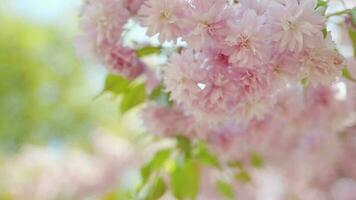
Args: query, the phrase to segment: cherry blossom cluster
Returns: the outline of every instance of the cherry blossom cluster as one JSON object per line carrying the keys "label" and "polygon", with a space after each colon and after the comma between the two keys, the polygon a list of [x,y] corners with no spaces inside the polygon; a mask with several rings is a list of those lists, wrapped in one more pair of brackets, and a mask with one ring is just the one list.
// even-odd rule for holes
{"label": "cherry blossom cluster", "polygon": [[86,0],[82,9],[81,14],[80,27],[82,31],[82,35],[79,36],[76,44],[80,53],[84,57],[95,60],[97,62],[104,65],[113,73],[122,75],[130,79],[134,79],[145,72],[146,68],[145,64],[136,57],[136,53],[134,50],[123,45],[123,41],[121,40],[121,36],[124,30],[124,26],[128,21],[130,17],[136,14],[143,1],[138,0],[126,0],[122,1],[110,0]]}
{"label": "cherry blossom cluster", "polygon": [[[162,106],[150,101],[142,112],[142,117],[148,131],[159,136],[172,138],[183,135],[193,141],[199,139],[205,141],[216,155],[226,170],[204,169],[201,182],[201,192],[198,199],[223,199],[216,193],[215,181],[222,173],[229,173],[231,169],[228,163],[236,162],[241,163],[252,172],[251,176],[256,184],[246,185],[233,180],[232,184],[237,192],[239,199],[262,199],[258,195],[266,190],[266,178],[279,181],[283,189],[275,199],[355,199],[356,183],[355,163],[352,158],[356,151],[354,138],[356,122],[356,85],[340,76],[347,65],[352,77],[356,77],[356,62],[354,58],[347,60],[336,50],[336,46],[326,28],[327,19],[315,0],[242,0],[238,1],[216,0],[88,0],[83,9],[81,19],[82,36],[77,40],[82,53],[101,62],[112,71],[133,80],[142,74],[147,75],[154,73],[137,57],[134,47],[129,48],[123,41],[125,34],[125,24],[131,19],[147,29],[146,34],[159,42],[161,48],[167,45],[183,47],[171,54],[165,55],[167,59],[160,78],[165,89],[173,102],[172,106]],[[265,168],[257,171],[250,166],[251,154],[258,152],[265,161]],[[354,23],[346,18],[346,24]]]}
{"label": "cherry blossom cluster", "polygon": [[163,0],[147,0],[138,13],[141,24],[148,27],[147,33],[152,36],[157,34],[161,42],[169,40],[175,41],[179,38],[186,42],[186,47],[183,52],[172,55],[164,74],[164,82],[174,101],[183,106],[186,113],[194,115],[199,121],[208,122],[217,122],[229,120],[247,121],[254,118],[263,116],[274,102],[275,96],[279,90],[287,85],[296,85],[303,79],[307,80],[310,84],[329,84],[334,81],[339,74],[343,63],[343,58],[335,50],[330,37],[325,37],[323,33],[326,19],[317,8],[314,0],[292,1],[241,1],[237,4],[223,0],[193,1],[175,0],[171,1]]}
{"label": "cherry blossom cluster", "polygon": [[238,3],[225,0],[192,0],[138,0],[134,1],[102,0],[88,0],[83,7],[80,26],[83,31],[82,36],[78,38],[78,45],[82,53],[96,59],[114,72],[132,79],[137,77],[149,69],[137,57],[134,51],[123,44],[124,27],[130,18],[136,20],[141,25],[147,28],[147,35],[152,36],[157,35],[160,42],[182,40],[186,44],[182,52],[171,55],[164,70],[163,77],[164,83],[174,102],[182,106],[186,114],[194,116],[199,122],[210,123],[219,123],[227,120],[236,121],[248,121],[254,118],[260,118],[274,105],[275,95],[282,89],[288,85],[295,85],[304,80],[311,84],[329,84],[334,81],[339,74],[344,62],[342,56],[337,53],[330,36],[326,36],[325,29],[326,18],[322,15],[322,11],[316,7],[316,0],[275,0],[271,1],[243,0]]}

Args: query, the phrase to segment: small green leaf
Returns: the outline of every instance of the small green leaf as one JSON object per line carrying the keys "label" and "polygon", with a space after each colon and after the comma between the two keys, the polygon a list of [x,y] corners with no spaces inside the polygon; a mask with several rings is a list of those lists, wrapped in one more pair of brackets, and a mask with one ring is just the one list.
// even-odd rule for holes
{"label": "small green leaf", "polygon": [[354,7],[351,11],[352,22],[355,26],[356,24],[356,7]]}
{"label": "small green leaf", "polygon": [[128,111],[134,107],[144,102],[146,98],[146,95],[145,86],[142,82],[141,84],[131,84],[129,87],[127,92],[123,96],[120,106],[120,110],[123,114],[124,113]]}
{"label": "small green leaf", "polygon": [[305,88],[308,86],[308,78],[306,78],[308,77],[304,78],[301,80],[301,83],[304,89]]}
{"label": "small green leaf", "polygon": [[327,7],[327,2],[324,0],[317,0],[317,4],[316,8],[323,7]]}
{"label": "small green leaf", "polygon": [[260,154],[256,153],[255,151],[253,154],[252,152],[251,159],[251,163],[254,167],[259,168],[263,167],[264,162],[263,159]]}
{"label": "small green leaf", "polygon": [[142,181],[143,185],[142,186],[149,180],[151,173],[151,168],[150,164],[148,164],[144,165],[141,169],[141,173]]}
{"label": "small green leaf", "polygon": [[225,197],[230,199],[234,199],[235,195],[235,193],[231,185],[230,184],[223,181],[218,181],[216,186],[217,186],[218,191]]}
{"label": "small green leaf", "polygon": [[215,167],[219,167],[220,165],[218,158],[210,152],[210,151],[204,143],[200,142],[197,144],[195,156],[198,160],[204,164],[206,164]]}
{"label": "small green leaf", "polygon": [[347,79],[351,81],[356,82],[356,79],[352,76],[347,67],[344,67],[342,70],[342,76]]}
{"label": "small green leaf", "polygon": [[230,161],[229,163],[228,161],[228,166],[234,168],[243,169],[243,165],[242,162],[236,161]]}
{"label": "small green leaf", "polygon": [[190,157],[192,146],[190,141],[187,137],[180,135],[178,136],[177,137],[177,145],[178,149],[182,151],[184,153],[185,157]]}
{"label": "small green leaf", "polygon": [[239,181],[243,182],[244,183],[251,182],[251,178],[249,174],[245,171],[241,171],[235,175],[235,178]]}
{"label": "small green leaf", "polygon": [[327,28],[323,28],[325,29],[322,29],[323,37],[326,38],[327,38],[328,34]]}
{"label": "small green leaf", "polygon": [[150,55],[155,54],[159,54],[161,50],[161,48],[160,47],[146,46],[148,47],[144,47],[140,49],[136,50],[136,55],[140,58]]}
{"label": "small green leaf", "polygon": [[126,92],[130,84],[130,81],[125,78],[124,77],[111,74],[109,74],[106,79],[105,84],[104,92],[105,91],[107,91],[112,92],[116,94],[122,94]]}
{"label": "small green leaf", "polygon": [[163,85],[160,84],[153,90],[149,98],[151,99],[149,100],[153,100],[159,104],[159,105],[168,107],[172,106],[173,102],[170,99],[170,94],[164,91],[164,89]]}
{"label": "small green leaf", "polygon": [[172,150],[170,149],[164,149],[159,151],[158,151],[153,157],[150,162],[147,163],[141,170],[141,176],[143,180],[143,183],[146,183],[149,178],[149,177],[153,171],[161,169],[161,168],[169,158],[172,152]]}
{"label": "small green leaf", "polygon": [[151,168],[154,170],[161,168],[170,156],[172,151],[171,149],[164,149],[159,151],[158,151],[153,158],[150,163],[151,163]]}
{"label": "small green leaf", "polygon": [[156,200],[163,196],[166,191],[166,185],[163,179],[161,178],[157,178],[159,179],[155,180],[151,187],[148,195],[146,199],[147,200]]}
{"label": "small green leaf", "polygon": [[350,29],[349,32],[350,38],[351,38],[354,50],[354,56],[356,56],[356,31]]}
{"label": "small green leaf", "polygon": [[171,182],[172,192],[174,196],[178,199],[192,198],[194,200],[197,195],[199,190],[200,176],[200,170],[198,166],[194,161],[190,160],[186,160],[183,164],[184,165],[178,164],[175,170],[171,173]]}

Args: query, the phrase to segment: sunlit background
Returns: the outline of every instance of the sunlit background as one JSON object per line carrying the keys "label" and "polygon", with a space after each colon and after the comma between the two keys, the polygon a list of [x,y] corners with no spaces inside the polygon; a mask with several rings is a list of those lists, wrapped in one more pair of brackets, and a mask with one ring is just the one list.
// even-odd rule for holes
{"label": "sunlit background", "polygon": [[[0,199],[13,199],[9,192],[20,194],[15,199],[25,199],[26,192],[20,191],[9,191],[9,185],[31,186],[31,180],[10,180],[8,175],[15,171],[30,165],[34,171],[39,170],[45,165],[58,163],[51,168],[67,168],[67,173],[82,171],[82,177],[77,176],[77,180],[90,182],[90,177],[96,177],[95,172],[108,168],[105,166],[97,166],[97,162],[110,142],[119,148],[123,148],[122,143],[127,141],[119,141],[123,136],[133,142],[142,133],[141,126],[131,126],[132,123],[138,123],[135,113],[123,119],[116,109],[117,105],[110,95],[97,96],[102,90],[106,74],[105,68],[85,62],[79,58],[74,47],[74,39],[78,32],[77,28],[78,18],[81,1],[77,0],[1,0],[0,5],[0,170]],[[47,199],[52,196],[59,196],[60,191],[49,191],[50,184],[45,187],[34,189],[28,188],[28,192],[35,193],[38,198]],[[92,192],[94,186],[87,184]],[[73,164],[66,166],[70,159]],[[56,177],[48,175],[51,180]],[[63,199],[68,194],[62,194]],[[47,164],[42,163],[47,159]],[[79,193],[73,189],[73,193]]]}

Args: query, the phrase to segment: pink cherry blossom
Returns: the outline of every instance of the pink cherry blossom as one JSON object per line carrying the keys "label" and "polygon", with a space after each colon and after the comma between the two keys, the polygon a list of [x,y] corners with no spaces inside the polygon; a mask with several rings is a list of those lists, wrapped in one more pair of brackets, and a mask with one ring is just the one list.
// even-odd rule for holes
{"label": "pink cherry blossom", "polygon": [[138,11],[141,7],[143,4],[145,0],[121,0],[123,1],[123,5],[131,14],[132,15],[136,15]]}
{"label": "pink cherry blossom", "polygon": [[89,35],[94,42],[100,47],[100,44],[105,42],[114,43],[118,41],[122,32],[123,26],[127,21],[129,17],[129,13],[118,1],[114,0],[89,0],[84,4],[81,15],[80,27],[85,34]]}
{"label": "pink cherry blossom", "polygon": [[333,82],[340,73],[344,62],[344,58],[337,52],[334,49],[335,46],[330,37],[327,37],[325,41],[320,37],[314,39],[314,47],[303,51],[300,58],[302,67],[302,76],[307,77],[312,84],[317,83],[325,84],[329,84]]}
{"label": "pink cherry blossom", "polygon": [[164,81],[167,91],[171,91],[171,98],[179,104],[185,103],[193,100],[195,97],[201,90],[198,85],[198,84],[203,82],[207,76],[205,70],[201,68],[202,63],[199,59],[195,58],[194,53],[188,50],[181,53],[183,54],[175,54],[171,56],[170,62],[166,68],[164,72]]}
{"label": "pink cherry blossom", "polygon": [[142,25],[148,27],[147,33],[150,37],[159,33],[159,38],[160,42],[167,40],[174,40],[181,35],[181,30],[179,25],[181,18],[183,15],[183,11],[182,9],[184,5],[185,1],[181,0],[146,0],[144,4],[139,11],[138,16],[139,14]]}
{"label": "pink cherry blossom", "polygon": [[122,75],[130,79],[134,79],[140,75],[144,72],[146,67],[145,64],[136,57],[136,53],[134,50],[117,45],[117,46],[112,47],[107,49],[107,52],[104,52],[104,58],[103,62],[108,69],[113,73],[117,74]]}
{"label": "pink cherry blossom", "polygon": [[227,20],[232,16],[232,11],[227,5],[225,0],[207,0],[203,1],[199,0],[193,0],[183,21],[183,26],[187,28],[184,29],[187,33],[182,36],[188,43],[192,48],[200,49],[201,47],[211,45],[208,43],[221,39],[221,35],[227,27]]}
{"label": "pink cherry blossom", "polygon": [[271,40],[277,42],[278,45],[281,51],[286,50],[294,52],[301,52],[305,48],[310,47],[309,41],[312,41],[315,36],[321,34],[321,30],[324,28],[325,19],[322,14],[315,10],[315,5],[316,1],[306,0],[289,0],[282,3],[275,3],[271,5],[268,11],[270,24],[271,28]]}
{"label": "pink cherry blossom", "polygon": [[255,64],[259,64],[266,60],[268,56],[269,46],[266,40],[267,36],[263,30],[267,27],[264,26],[264,18],[258,16],[254,10],[245,10],[242,15],[237,21],[232,21],[230,25],[231,26],[231,30],[224,40],[224,44],[226,44],[225,53],[230,56],[228,60],[232,63],[236,63],[240,66],[245,67],[249,67]]}

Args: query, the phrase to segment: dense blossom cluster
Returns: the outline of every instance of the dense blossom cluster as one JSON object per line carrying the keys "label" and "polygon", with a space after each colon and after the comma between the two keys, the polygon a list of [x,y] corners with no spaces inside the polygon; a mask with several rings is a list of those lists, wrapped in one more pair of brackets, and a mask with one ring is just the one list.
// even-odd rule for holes
{"label": "dense blossom cluster", "polygon": [[192,114],[201,122],[221,122],[229,119],[233,121],[246,121],[263,116],[274,102],[276,94],[287,85],[293,85],[298,84],[300,80],[305,79],[311,84],[328,84],[336,80],[344,62],[342,56],[337,53],[330,37],[325,37],[324,32],[326,19],[316,7],[316,3],[312,0],[292,1],[250,1],[244,0],[237,4],[222,0],[195,1],[179,0],[117,1],[112,0],[88,0],[85,5],[82,12],[81,27],[84,33],[78,40],[80,48],[89,55],[98,59],[113,72],[118,73],[132,79],[147,71],[147,67],[137,58],[134,51],[124,45],[122,40],[123,28],[130,17],[136,19],[139,23],[147,28],[147,34],[151,36],[157,35],[161,44],[165,41],[176,41],[180,38],[187,43],[183,52],[171,56],[164,71],[164,82],[174,101],[182,106],[187,114]]}
{"label": "dense blossom cluster", "polygon": [[[202,139],[207,142],[223,163],[239,162],[246,164],[254,152],[259,152],[266,161],[264,170],[253,170],[254,185],[244,185],[233,180],[233,185],[240,199],[263,199],[264,192],[270,189],[264,178],[276,179],[283,188],[274,199],[343,199],[351,200],[356,198],[356,181],[355,163],[352,158],[355,154],[356,96],[356,87],[353,82],[339,76],[346,65],[351,76],[356,77],[356,62],[354,58],[346,60],[337,50],[330,33],[326,31],[326,18],[322,9],[318,8],[315,0],[242,0],[238,1],[218,0],[140,0],[134,1],[91,0],[83,7],[81,27],[85,33],[78,40],[84,53],[98,59],[112,71],[133,79],[142,74],[152,74],[142,61],[137,58],[134,50],[124,45],[122,41],[123,28],[129,17],[147,29],[147,36],[156,36],[162,45],[184,43],[182,48],[168,56],[160,79],[173,102],[173,106],[163,106],[150,102],[143,111],[143,118],[148,130],[154,134],[167,137],[183,135],[191,139]],[[222,199],[216,192],[214,185],[221,172],[206,168],[201,183],[201,193],[198,199]],[[353,25],[352,19],[347,18],[345,23]]]}
{"label": "dense blossom cluster", "polygon": [[[263,115],[279,90],[285,86],[280,84],[282,80],[287,84],[293,85],[300,80],[305,79],[314,84],[322,83],[327,84],[335,80],[339,74],[344,60],[335,50],[330,38],[324,38],[322,31],[325,27],[325,18],[315,7],[315,1],[270,1],[261,8],[260,2],[243,1],[236,5],[229,5],[225,0],[212,0],[208,1],[176,1],[182,5],[175,7],[174,13],[170,7],[156,8],[154,2],[158,1],[147,1],[142,14],[147,17],[142,19],[150,32],[158,33],[164,35],[159,39],[176,39],[168,36],[180,35],[187,44],[187,50],[181,54],[173,56],[165,72],[165,81],[167,88],[172,94],[172,99],[183,105],[188,112],[192,112],[199,118],[203,115],[203,120],[210,119],[213,115],[215,121],[229,119],[246,120]],[[165,15],[159,20],[153,20],[147,16],[148,8],[153,16],[158,14],[156,9],[164,10]],[[164,26],[158,31],[154,28]],[[163,2],[160,6],[164,6]]]}

